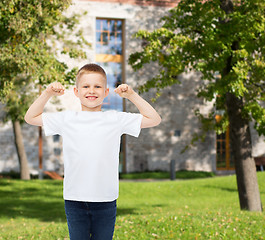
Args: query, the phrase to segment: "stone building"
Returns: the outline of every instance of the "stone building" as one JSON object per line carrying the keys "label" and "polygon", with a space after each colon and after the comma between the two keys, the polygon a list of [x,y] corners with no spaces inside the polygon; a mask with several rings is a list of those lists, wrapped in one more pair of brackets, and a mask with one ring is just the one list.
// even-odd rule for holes
{"label": "stone building", "polygon": [[[202,113],[206,113],[214,107],[210,104],[196,98],[196,89],[198,85],[199,75],[195,73],[180,75],[181,84],[164,89],[161,96],[155,103],[151,103],[162,117],[162,122],[159,126],[149,129],[142,129],[139,138],[123,135],[120,158],[120,171],[129,172],[142,171],[169,170],[171,159],[176,161],[175,170],[191,170],[202,171],[233,170],[232,155],[229,150],[229,132],[218,136],[213,132],[208,134],[204,142],[200,142],[183,153],[180,152],[191,140],[194,133],[200,133],[200,124],[194,114],[194,109],[199,108]],[[127,100],[123,100],[115,95],[113,91],[116,86],[123,82],[128,84],[135,88],[153,76],[157,68],[151,65],[135,73],[128,64],[128,58],[131,53],[141,49],[142,42],[132,37],[140,29],[152,30],[160,26],[159,19],[166,14],[169,9],[177,5],[178,1],[164,0],[126,0],[122,1],[116,0],[100,0],[96,1],[88,0],[74,0],[72,6],[68,9],[66,14],[87,12],[81,19],[79,27],[83,30],[85,39],[92,45],[86,50],[88,58],[86,61],[76,62],[71,59],[65,59],[70,67],[76,66],[80,67],[89,62],[96,62],[103,66],[107,73],[110,95],[104,100],[103,110],[114,109],[119,111],[138,112],[135,106]],[[0,172],[7,172],[13,170],[18,170],[18,162],[14,145],[11,124],[0,124]],[[62,139],[58,136],[43,137],[43,154],[44,170],[53,171],[63,174],[63,154],[61,149]],[[38,151],[39,133],[38,128],[24,124],[23,129],[23,134],[30,168],[32,173],[38,173]],[[54,103],[59,99],[54,99],[46,106],[46,111],[55,111],[59,109],[80,110],[78,99],[74,95],[71,86],[60,99],[60,104]],[[263,142],[253,131],[253,156],[263,155],[265,151]],[[155,89],[141,96],[149,101],[155,96]]]}

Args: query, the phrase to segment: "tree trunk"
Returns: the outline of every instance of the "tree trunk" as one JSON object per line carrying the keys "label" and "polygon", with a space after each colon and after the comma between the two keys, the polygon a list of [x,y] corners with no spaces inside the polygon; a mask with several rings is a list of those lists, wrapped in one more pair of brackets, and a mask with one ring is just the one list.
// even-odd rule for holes
{"label": "tree trunk", "polygon": [[236,96],[230,93],[226,93],[226,100],[227,110],[229,118],[231,139],[232,145],[232,149],[235,159],[235,166],[237,179],[237,183],[240,205],[241,210],[258,211],[262,211],[262,207],[257,179],[255,162],[252,156],[252,149],[251,138],[248,120],[243,118],[241,110],[242,110],[243,103],[242,99],[237,98]]}
{"label": "tree trunk", "polygon": [[17,152],[19,162],[20,166],[20,175],[22,180],[28,180],[30,179],[30,175],[28,165],[27,157],[25,151],[23,142],[23,138],[21,128],[19,121],[12,121],[13,127],[14,136],[15,140],[15,144]]}
{"label": "tree trunk", "polygon": [[[257,179],[255,163],[252,154],[252,147],[250,131],[249,126],[249,120],[243,117],[242,111],[244,102],[242,98],[238,98],[232,93],[226,93],[226,106],[229,119],[230,129],[231,135],[231,145],[235,160],[235,166],[237,179],[237,183],[240,205],[241,210],[258,211],[262,211],[262,207]],[[233,0],[220,0],[220,6],[228,15],[234,11],[233,6]],[[227,60],[225,69],[224,69],[222,74],[222,78],[228,75],[232,69],[232,54]],[[233,42],[231,48],[233,51],[239,49],[239,40]],[[225,25],[230,19],[219,19]]]}

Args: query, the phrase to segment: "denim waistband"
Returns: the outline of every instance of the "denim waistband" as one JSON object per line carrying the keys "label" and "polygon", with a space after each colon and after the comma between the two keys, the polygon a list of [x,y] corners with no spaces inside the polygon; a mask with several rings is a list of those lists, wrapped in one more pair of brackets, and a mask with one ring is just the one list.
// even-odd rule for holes
{"label": "denim waistband", "polygon": [[116,207],[116,200],[109,202],[85,202],[69,200],[65,200],[65,204],[66,204],[68,208],[77,208],[82,209],[97,210],[106,209]]}

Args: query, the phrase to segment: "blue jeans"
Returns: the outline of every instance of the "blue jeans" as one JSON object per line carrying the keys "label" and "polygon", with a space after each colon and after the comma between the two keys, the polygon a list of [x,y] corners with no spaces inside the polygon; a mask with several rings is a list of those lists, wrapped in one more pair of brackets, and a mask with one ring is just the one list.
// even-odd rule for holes
{"label": "blue jeans", "polygon": [[112,240],[113,236],[116,218],[116,200],[111,202],[84,202],[65,200],[65,211],[67,219],[69,234],[71,240]]}

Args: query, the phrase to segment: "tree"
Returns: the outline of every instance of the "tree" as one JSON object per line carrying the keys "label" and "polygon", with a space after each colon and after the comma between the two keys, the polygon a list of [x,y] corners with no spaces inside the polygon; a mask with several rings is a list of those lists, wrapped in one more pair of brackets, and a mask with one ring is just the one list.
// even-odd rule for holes
{"label": "tree", "polygon": [[264,78],[265,74],[265,3],[261,0],[184,0],[179,2],[178,6],[170,10],[166,17],[162,18],[163,24],[161,28],[151,32],[140,30],[135,36],[145,41],[145,45],[142,50],[131,55],[128,61],[135,70],[142,68],[145,63],[156,62],[160,65],[160,73],[140,87],[140,91],[147,91],[151,88],[155,88],[159,91],[165,87],[179,83],[177,76],[181,73],[191,71],[197,71],[201,73],[201,84],[198,89],[198,96],[208,101],[216,101],[218,95],[218,104],[224,111],[221,121],[217,123],[214,118],[215,109],[207,116],[198,115],[207,125],[208,130],[214,129],[219,133],[224,132],[229,125],[231,133],[232,149],[235,156],[235,164],[240,205],[241,209],[246,209],[252,211],[262,211],[259,190],[257,181],[255,164],[251,153],[252,147],[249,126],[250,121],[255,122],[255,128],[260,135],[265,133],[265,111],[264,107],[265,94],[264,90],[265,84]]}
{"label": "tree", "polygon": [[15,143],[20,164],[21,179],[30,179],[27,161],[23,143],[20,124],[24,122],[24,116],[33,99],[39,91],[39,86],[47,84],[53,81],[58,81],[70,83],[74,78],[76,69],[69,69],[65,62],[58,61],[58,54],[64,54],[74,58],[84,58],[85,54],[81,47],[88,46],[88,44],[82,36],[82,31],[76,28],[78,21],[79,15],[75,15],[68,17],[62,13],[69,7],[71,1],[67,0],[57,1],[58,0],[48,1],[20,0],[3,0],[0,4],[0,29],[1,33],[0,38],[0,99],[5,107],[5,121],[12,120],[15,139]]}

